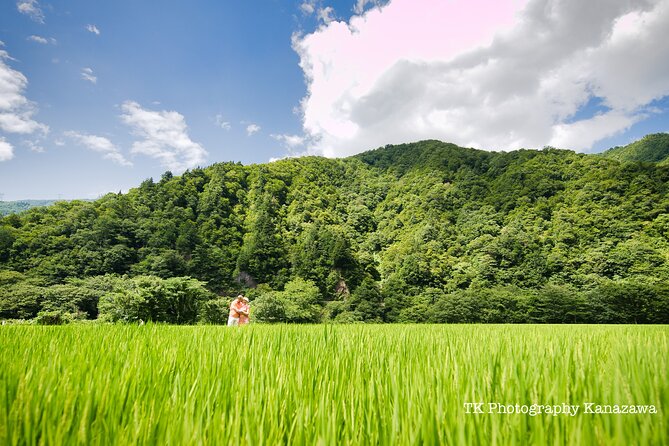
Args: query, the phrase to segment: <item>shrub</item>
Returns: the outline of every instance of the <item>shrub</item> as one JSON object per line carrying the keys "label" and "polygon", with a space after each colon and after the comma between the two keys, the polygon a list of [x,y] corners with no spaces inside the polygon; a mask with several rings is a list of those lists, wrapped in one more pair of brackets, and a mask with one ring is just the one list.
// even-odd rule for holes
{"label": "shrub", "polygon": [[322,309],[318,302],[320,297],[320,293],[314,282],[296,278],[285,285],[284,291],[272,291],[262,294],[254,303],[254,308],[253,315],[255,320],[262,322],[314,323],[321,321]]}
{"label": "shrub", "polygon": [[188,324],[195,323],[198,319],[198,313],[201,305],[214,295],[206,290],[203,282],[187,277],[170,278],[165,280],[152,276],[140,276],[125,281],[112,292],[107,293],[101,298],[99,306],[100,315],[104,320],[130,322],[134,322],[139,320],[180,324]]}
{"label": "shrub", "polygon": [[30,319],[36,316],[40,310],[45,288],[28,284],[23,282],[0,287],[0,318],[15,319]]}
{"label": "shrub", "polygon": [[226,324],[228,319],[230,300],[221,296],[220,298],[207,300],[201,304],[199,318],[201,322],[212,324]]}
{"label": "shrub", "polygon": [[259,297],[254,303],[254,309],[253,313],[254,319],[260,322],[276,323],[277,322],[286,322],[286,315],[285,304],[279,292],[268,292]]}
{"label": "shrub", "polygon": [[74,321],[85,319],[85,313],[73,313],[65,311],[59,310],[54,310],[52,311],[40,311],[34,321],[37,325],[61,325],[68,324]]}
{"label": "shrub", "polygon": [[654,289],[653,285],[622,281],[605,281],[587,294],[587,302],[590,312],[597,323],[614,323],[618,324],[637,323],[647,323],[649,319],[648,309],[650,301],[650,296],[654,294]]}
{"label": "shrub", "polygon": [[92,319],[96,318],[98,313],[98,302],[102,292],[89,289],[78,285],[66,284],[56,285],[45,288],[42,306],[42,310],[47,311],[59,311],[71,313],[81,312]]}

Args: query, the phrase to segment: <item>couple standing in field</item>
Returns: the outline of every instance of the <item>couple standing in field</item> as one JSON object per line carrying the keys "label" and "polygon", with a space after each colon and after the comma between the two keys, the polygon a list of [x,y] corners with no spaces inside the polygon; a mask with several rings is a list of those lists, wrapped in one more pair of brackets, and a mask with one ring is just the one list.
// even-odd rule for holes
{"label": "couple standing in field", "polygon": [[248,298],[240,294],[234,299],[230,305],[230,309],[228,321],[228,326],[232,326],[245,325],[249,323],[249,310],[250,310]]}

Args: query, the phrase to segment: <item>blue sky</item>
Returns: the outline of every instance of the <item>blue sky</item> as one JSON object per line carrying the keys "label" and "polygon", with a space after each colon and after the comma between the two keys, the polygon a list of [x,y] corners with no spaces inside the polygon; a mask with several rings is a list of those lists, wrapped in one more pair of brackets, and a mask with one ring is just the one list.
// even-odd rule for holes
{"label": "blue sky", "polygon": [[[0,192],[5,200],[51,198],[94,198],[110,191],[127,190],[147,178],[222,161],[259,163],[289,155],[346,156],[383,145],[432,138],[492,150],[553,145],[594,153],[668,128],[669,54],[662,32],[669,18],[667,1],[630,2],[611,0],[590,9],[575,0],[560,2],[549,0],[460,1],[424,0],[280,1],[276,0],[151,2],[134,0],[94,1],[13,0],[0,3]],[[552,33],[536,39],[533,31],[549,22]],[[552,17],[542,15],[553,3]]]}

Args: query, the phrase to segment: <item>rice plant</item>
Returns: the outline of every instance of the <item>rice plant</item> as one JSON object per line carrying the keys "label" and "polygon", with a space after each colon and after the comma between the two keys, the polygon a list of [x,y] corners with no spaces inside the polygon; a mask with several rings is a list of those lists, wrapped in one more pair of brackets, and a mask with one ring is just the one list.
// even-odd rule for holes
{"label": "rice plant", "polygon": [[[238,444],[261,445],[292,444],[668,444],[669,372],[669,328],[661,326],[365,325],[274,326],[260,325],[238,328],[212,326],[124,325],[97,325],[46,326],[5,326],[0,329],[0,444]],[[653,405],[658,413],[632,414],[585,413],[587,403],[602,406]],[[578,414],[508,413],[511,408],[565,405],[579,405]],[[482,403],[477,414],[467,403]]]}

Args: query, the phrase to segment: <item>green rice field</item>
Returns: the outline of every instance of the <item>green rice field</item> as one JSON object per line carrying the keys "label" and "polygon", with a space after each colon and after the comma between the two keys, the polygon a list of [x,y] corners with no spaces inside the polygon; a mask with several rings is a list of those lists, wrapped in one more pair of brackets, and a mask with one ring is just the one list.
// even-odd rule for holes
{"label": "green rice field", "polygon": [[[75,444],[243,444],[256,445],[367,444],[378,445],[463,444],[579,444],[592,445],[669,444],[669,328],[665,326],[370,325],[258,326],[230,328],[214,326],[114,325],[95,324],[48,327],[18,325],[0,327],[0,445]],[[643,405],[645,413],[586,413],[586,409],[612,411]],[[565,414],[564,404],[578,407],[576,413]]]}

